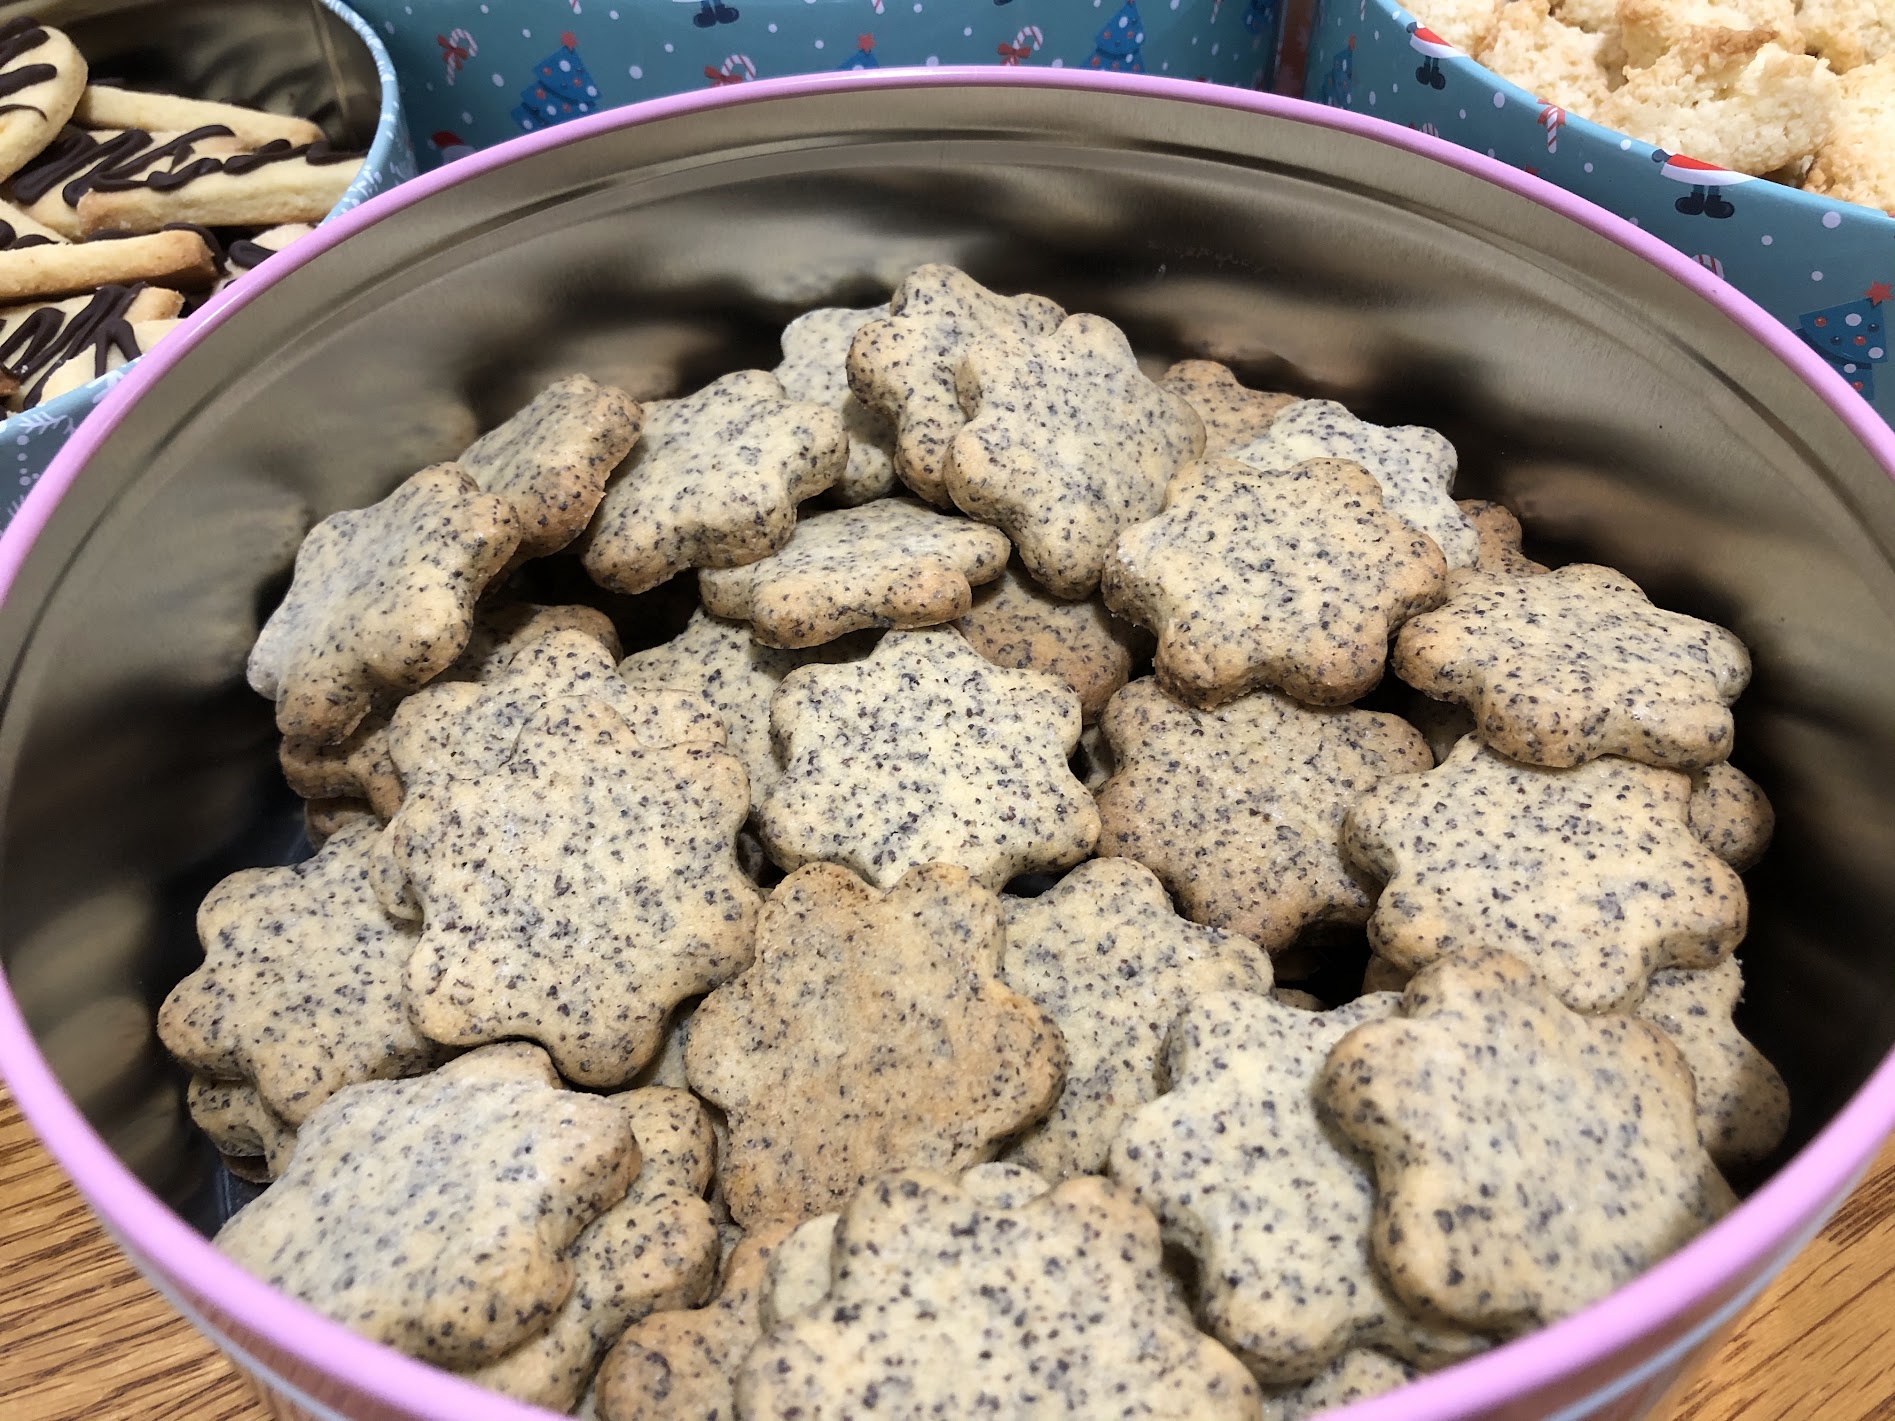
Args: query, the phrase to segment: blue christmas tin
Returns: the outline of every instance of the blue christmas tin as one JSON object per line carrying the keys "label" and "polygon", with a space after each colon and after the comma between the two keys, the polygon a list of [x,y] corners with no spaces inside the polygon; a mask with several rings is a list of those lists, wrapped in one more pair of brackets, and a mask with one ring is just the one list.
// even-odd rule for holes
{"label": "blue christmas tin", "polygon": [[1424,17],[1384,0],[1317,0],[1304,78],[1305,98],[1392,121],[1485,153],[1574,192],[1659,237],[1752,298],[1796,333],[1889,421],[1895,424],[1895,371],[1876,376],[1889,357],[1888,322],[1895,303],[1895,216],[1736,173],[1633,139],[1542,101],[1470,59],[1427,29]]}
{"label": "blue christmas tin", "polygon": [[1257,88],[1272,67],[1281,0],[769,0],[357,0],[356,8],[373,22],[394,60],[425,168],[487,146],[604,109],[694,89],[740,84],[762,77],[900,66],[1035,65],[1160,75]]}

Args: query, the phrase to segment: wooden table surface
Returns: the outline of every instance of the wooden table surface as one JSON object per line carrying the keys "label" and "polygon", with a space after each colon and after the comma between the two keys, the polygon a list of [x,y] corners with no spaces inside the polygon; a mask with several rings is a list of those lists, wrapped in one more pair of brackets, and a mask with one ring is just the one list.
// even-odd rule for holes
{"label": "wooden table surface", "polygon": [[[0,1088],[0,1417],[8,1421],[269,1421],[245,1379],[144,1284],[105,1238]],[[1868,1179],[1818,1239],[1767,1292],[1697,1381],[1660,1421],[1888,1421],[1895,1416],[1895,1354],[1886,1324],[1895,1314],[1895,1145],[1893,1141]]]}

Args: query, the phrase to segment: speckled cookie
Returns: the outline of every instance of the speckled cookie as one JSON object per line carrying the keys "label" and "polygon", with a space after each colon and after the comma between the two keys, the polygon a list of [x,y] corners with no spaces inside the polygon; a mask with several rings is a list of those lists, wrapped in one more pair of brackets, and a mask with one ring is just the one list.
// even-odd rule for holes
{"label": "speckled cookie", "polygon": [[1204,455],[1214,455],[1248,444],[1263,435],[1283,410],[1300,402],[1296,396],[1252,390],[1242,385],[1228,367],[1210,360],[1185,360],[1171,365],[1160,378],[1162,387],[1188,402],[1199,416],[1205,428]]}
{"label": "speckled cookie", "polygon": [[1070,1059],[1065,1086],[1050,1116],[1026,1130],[1009,1150],[1010,1157],[1053,1181],[1103,1170],[1113,1136],[1128,1113],[1160,1094],[1165,1035],[1177,1014],[1204,993],[1229,990],[1268,992],[1273,980],[1269,955],[1249,940],[1180,918],[1155,874],[1128,858],[1087,861],[1037,899],[1008,898],[1001,975],[1006,984],[1038,1004],[1060,1029]]}
{"label": "speckled cookie", "polygon": [[1436,431],[1417,426],[1383,427],[1358,419],[1340,404],[1324,400],[1303,400],[1280,412],[1263,436],[1231,450],[1229,457],[1265,470],[1281,470],[1311,459],[1341,459],[1360,465],[1382,485],[1384,507],[1436,541],[1450,569],[1471,566],[1478,554],[1479,540],[1476,531],[1453,501],[1451,490],[1458,463],[1453,445]]}
{"label": "speckled cookie", "polygon": [[950,503],[945,478],[951,442],[965,421],[955,381],[968,345],[985,334],[1021,337],[1045,336],[1056,330],[1066,314],[1057,304],[1036,295],[1001,297],[956,268],[931,263],[914,269],[892,295],[887,319],[871,321],[856,332],[847,356],[847,375],[852,390],[865,405],[880,413],[896,427],[895,464],[901,480],[918,495],[939,506]]}
{"label": "speckled cookie", "polygon": [[1381,680],[1391,632],[1414,614],[1439,604],[1445,592],[1446,567],[1434,541],[1382,507],[1380,487],[1360,466],[1334,459],[1313,460],[1284,471],[1263,472],[1232,460],[1212,458],[1195,464],[1172,481],[1161,514],[1123,534],[1106,565],[1100,588],[1109,608],[1157,633],[1155,671],[1164,688],[1195,706],[1211,707],[1258,688],[1277,688],[1308,704],[1341,705],[1357,700]]}
{"label": "speckled cookie", "polygon": [[397,892],[412,891],[424,924],[405,976],[410,1014],[425,1035],[448,1044],[474,1045],[515,1036],[542,1042],[568,1079],[588,1086],[621,1086],[658,1050],[672,1009],[735,974],[748,963],[759,894],[737,865],[733,843],[749,802],[741,765],[727,750],[701,745],[646,749],[608,703],[587,699],[544,705],[526,723],[511,754],[490,773],[415,786],[378,845],[377,888],[385,904]]}
{"label": "speckled cookie", "polygon": [[1522,549],[1523,531],[1517,516],[1502,504],[1487,500],[1459,500],[1457,506],[1475,531],[1477,540],[1476,552],[1470,567],[1477,572],[1505,576],[1527,576],[1549,572],[1547,567],[1526,556]]}
{"label": "speckled cookie", "polygon": [[1709,970],[1666,969],[1655,973],[1634,1014],[1663,1030],[1678,1048],[1694,1074],[1700,1138],[1713,1159],[1726,1171],[1754,1165],[1768,1158],[1782,1142],[1789,1123],[1790,1097],[1780,1074],[1734,1024],[1733,1017],[1745,987],[1739,962],[1731,957]]}
{"label": "speckled cookie", "polygon": [[1368,1247],[1375,1192],[1365,1163],[1336,1142],[1320,1117],[1312,1087],[1332,1047],[1360,1024],[1394,1015],[1400,999],[1385,995],[1363,997],[1332,1012],[1311,1013],[1251,992],[1205,994],[1183,1012],[1169,1034],[1169,1092],[1130,1115],[1111,1147],[1111,1174],[1158,1216],[1167,1237],[1199,1260],[1199,1319],[1267,1385],[1308,1382],[1350,1347],[1381,1346],[1418,1360],[1443,1361],[1476,1349],[1474,1338],[1417,1323],[1377,1275]]}
{"label": "speckled cookie", "polygon": [[1774,833],[1775,811],[1759,785],[1727,762],[1719,762],[1693,774],[1689,808],[1689,825],[1710,850],[1741,873],[1760,863]]}
{"label": "speckled cookie", "polygon": [[915,870],[882,895],[836,864],[816,864],[794,873],[773,892],[758,921],[755,964],[700,1005],[686,1049],[691,1088],[728,1114],[731,1146],[719,1176],[733,1219],[747,1227],[773,1215],[804,1217],[835,1208],[870,1176],[912,1166],[957,1171],[993,1157],[1003,1139],[1043,1116],[1057,1098],[1066,1065],[1059,1032],[1040,1009],[1005,986],[996,975],[1003,934],[1000,902],[958,867],[935,863]]}
{"label": "speckled cookie", "polygon": [[257,1277],[358,1333],[439,1366],[466,1367],[492,1359],[546,1326],[572,1290],[575,1272],[568,1250],[583,1229],[625,1194],[640,1164],[626,1116],[614,1102],[564,1089],[542,1049],[514,1041],[470,1053],[423,1077],[350,1086],[328,1100],[303,1126],[290,1165],[272,1188],[231,1218],[215,1238],[218,1248]]}
{"label": "speckled cookie", "polygon": [[658,1312],[633,1325],[611,1350],[600,1368],[596,1390],[599,1421],[728,1421],[735,1416],[730,1380],[762,1332],[759,1306],[767,1269],[781,1243],[796,1226],[789,1220],[772,1220],[745,1235],[729,1255],[716,1299],[697,1309]]}
{"label": "speckled cookie", "polygon": [[864,404],[849,387],[847,354],[860,327],[889,316],[888,305],[861,309],[827,308],[810,311],[788,323],[781,336],[783,358],[774,372],[790,399],[830,406],[841,415],[850,446],[846,469],[827,493],[830,499],[848,507],[885,496],[898,483],[894,465],[895,429],[886,417]]}
{"label": "speckled cookie", "polygon": [[312,849],[320,849],[327,840],[347,825],[359,819],[373,821],[378,828],[381,822],[368,801],[348,798],[330,798],[306,801],[304,808],[305,835]]}
{"label": "speckled cookie", "polygon": [[1133,682],[1115,696],[1101,722],[1118,762],[1117,774],[1099,791],[1100,853],[1132,857],[1157,873],[1193,920],[1239,933],[1273,952],[1289,947],[1309,925],[1365,922],[1373,902],[1370,882],[1346,864],[1339,846],[1343,817],[1355,799],[1379,780],[1427,769],[1432,760],[1419,734],[1396,716],[1380,712],[1308,708],[1276,693],[1256,693],[1213,711],[1197,711],[1174,702],[1149,678]]}
{"label": "speckled cookie", "polygon": [[625,1114],[643,1162],[623,1199],[598,1216],[573,1244],[574,1287],[546,1329],[496,1360],[466,1373],[469,1379],[516,1399],[556,1411],[570,1411],[587,1389],[603,1356],[628,1327],[654,1312],[698,1306],[712,1289],[718,1260],[718,1232],[703,1194],[713,1175],[715,1145],[706,1113],[687,1090],[652,1088],[625,1092],[611,1098]]}
{"label": "speckled cookie", "polygon": [[1114,1414],[1160,1421],[1255,1421],[1261,1405],[1256,1385],[1235,1358],[1196,1330],[1167,1294],[1157,1223],[1111,1183],[1095,1178],[1076,1179],[1014,1210],[986,1207],[947,1178],[915,1171],[878,1179],[853,1198],[837,1226],[835,1275],[825,1309],[778,1324],[756,1345],[737,1377],[738,1415],[837,1418],[874,1412],[904,1421],[991,1413],[1031,1421]]}
{"label": "speckled cookie", "polygon": [[1372,952],[1364,969],[1361,990],[1364,994],[1376,992],[1402,992],[1414,974],[1412,970],[1397,965],[1378,954]]}
{"label": "speckled cookie", "polygon": [[970,344],[956,377],[967,422],[954,436],[946,476],[947,491],[958,508],[1007,532],[1028,572],[1050,592],[1072,600],[1090,596],[1113,545],[1124,530],[1158,513],[1171,475],[1204,450],[1204,425],[1187,402],[1150,381],[1141,371],[1123,331],[1102,317],[1079,314],[1044,337],[987,337]]}
{"label": "speckled cookie", "polygon": [[979,653],[998,666],[1047,672],[1067,683],[1079,698],[1084,720],[1094,722],[1111,695],[1126,683],[1135,664],[1148,654],[1150,639],[1142,629],[1111,614],[1098,598],[1075,602],[1051,596],[1017,565],[1010,565],[999,579],[974,594],[971,610],[955,624]]}
{"label": "speckled cookie", "polygon": [[519,522],[508,500],[481,491],[458,466],[442,463],[416,474],[378,504],[334,514],[314,527],[297,554],[292,585],[265,625],[249,657],[248,680],[254,690],[275,702],[277,726],[287,736],[330,744],[348,735],[370,711],[377,691],[411,692],[446,670],[461,655],[471,634],[474,603],[511,556],[520,538]]}
{"label": "speckled cookie", "polygon": [[1416,1379],[1419,1374],[1414,1367],[1373,1349],[1356,1348],[1345,1352],[1308,1383],[1282,1393],[1275,1398],[1282,1421],[1305,1421],[1351,1404],[1385,1394]]}
{"label": "speckled cookie", "polygon": [[1566,1316],[1609,1292],[1681,1246],[1735,1205],[1735,1198],[1700,1142],[1690,1070],[1676,1048],[1655,1026],[1632,1017],[1579,1015],[1563,1007],[1519,958],[1493,951],[1442,961],[1416,975],[1403,996],[1404,1017],[1360,1025],[1334,1048],[1317,1086],[1318,1099],[1339,1131],[1374,1159],[1378,1199],[1371,1243],[1386,1280],[1410,1307],[1470,1327],[1509,1335]]}
{"label": "speckled cookie", "polygon": [[774,375],[753,369],[725,375],[691,396],[646,405],[643,434],[607,490],[578,546],[587,573],[602,586],[628,595],[647,591],[688,568],[739,566],[782,548],[795,528],[797,504],[830,488],[846,468],[850,444],[839,414],[828,406],[788,399]]}
{"label": "speckled cookie", "polygon": [[1069,761],[1074,773],[1089,792],[1097,794],[1116,772],[1116,759],[1111,746],[1099,725],[1095,723],[1082,730],[1080,742]]}
{"label": "speckled cookie", "polygon": [[483,489],[511,500],[523,531],[517,558],[540,557],[564,548],[583,531],[602,498],[608,477],[630,452],[643,426],[643,410],[623,391],[575,373],[550,384],[516,414],[471,445],[456,461]]}
{"label": "speckled cookie", "polygon": [[1539,577],[1463,576],[1443,607],[1409,621],[1398,636],[1390,664],[1404,681],[1432,696],[1465,704],[1474,712],[1480,737],[1500,752],[1530,763],[1564,768],[1609,753],[1672,769],[1697,770],[1729,756],[1734,726],[1729,708],[1750,680],[1750,656],[1735,635],[1711,623],[1654,607],[1631,579],[1609,568],[1576,563]]}
{"label": "speckled cookie", "polygon": [[818,860],[839,861],[885,889],[918,864],[957,863],[994,890],[1021,873],[1066,867],[1087,857],[1098,835],[1098,810],[1067,764],[1082,728],[1078,701],[1069,688],[1045,673],[999,669],[987,661],[955,631],[946,627],[887,633],[868,657],[847,665],[802,667],[785,678],[772,704],[773,733],[783,751],[784,775],[759,808],[758,827],[773,858],[787,869]]}
{"label": "speckled cookie", "polygon": [[742,567],[701,572],[698,585],[705,609],[718,616],[749,621],[756,639],[772,647],[799,648],[819,645],[860,629],[925,627],[951,621],[969,611],[973,586],[994,580],[1006,566],[1010,546],[1004,533],[982,524],[942,514],[913,499],[883,499],[856,507],[818,513],[799,522],[788,543],[776,553]]}
{"label": "speckled cookie", "polygon": [[402,989],[404,968],[417,940],[413,931],[388,917],[371,888],[368,863],[381,829],[374,821],[357,821],[334,833],[314,858],[289,867],[246,869],[226,879],[204,899],[197,913],[197,932],[206,960],[170,991],[158,1015],[157,1034],[174,1056],[202,1075],[251,1081],[269,1109],[294,1128],[339,1090],[354,1083],[420,1074],[445,1060],[447,1052],[418,1033],[408,1020]]}
{"label": "speckled cookie", "polygon": [[287,1167],[296,1143],[296,1129],[269,1110],[251,1083],[193,1076],[186,1090],[186,1104],[193,1123],[203,1130],[224,1158],[225,1167],[240,1178],[256,1183],[266,1183],[281,1175]]}
{"label": "speckled cookie", "polygon": [[1688,824],[1688,776],[1612,757],[1562,771],[1521,765],[1467,737],[1435,770],[1378,785],[1356,801],[1343,826],[1342,846],[1351,863],[1386,882],[1367,927],[1373,949],[1400,967],[1416,970],[1440,959],[1502,945],[1526,961],[1548,989],[1573,1010],[1593,1012],[1629,1007],[1642,995],[1651,972],[1667,966],[1712,967],[1736,948],[1748,924],[1747,899],[1740,877],[1701,843]]}

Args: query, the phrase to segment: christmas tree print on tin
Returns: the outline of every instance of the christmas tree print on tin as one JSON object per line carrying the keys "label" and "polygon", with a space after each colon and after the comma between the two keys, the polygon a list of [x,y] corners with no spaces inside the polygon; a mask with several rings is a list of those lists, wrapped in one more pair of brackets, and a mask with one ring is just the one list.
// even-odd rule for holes
{"label": "christmas tree print on tin", "polygon": [[1871,400],[1874,396],[1872,365],[1883,363],[1887,357],[1886,324],[1882,307],[1895,292],[1887,282],[1872,282],[1862,298],[1800,316],[1798,334],[1809,345],[1860,394]]}
{"label": "christmas tree print on tin", "polygon": [[521,91],[521,101],[511,112],[511,116],[523,131],[534,132],[596,111],[599,107],[599,92],[577,52],[577,39],[571,31],[561,34],[562,48],[540,62],[535,71],[535,79]]}
{"label": "christmas tree print on tin", "polygon": [[838,67],[838,71],[847,71],[880,68],[879,62],[874,55],[874,36],[869,33],[858,34],[855,52]]}
{"label": "christmas tree print on tin", "polygon": [[1094,53],[1088,61],[1088,67],[1103,71],[1143,74],[1145,70],[1141,52],[1145,33],[1135,0],[1127,0],[1119,12],[1096,36]]}

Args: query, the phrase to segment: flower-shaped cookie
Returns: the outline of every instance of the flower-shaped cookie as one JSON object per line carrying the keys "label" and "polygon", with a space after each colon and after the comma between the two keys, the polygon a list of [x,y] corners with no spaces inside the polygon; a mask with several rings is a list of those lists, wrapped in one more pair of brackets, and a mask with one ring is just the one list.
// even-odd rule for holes
{"label": "flower-shaped cookie", "polygon": [[1732,1018],[1744,990],[1742,970],[1735,958],[1705,970],[1669,969],[1654,973],[1634,1013],[1662,1029],[1678,1048],[1694,1074],[1700,1137],[1714,1161],[1727,1170],[1757,1164],[1773,1154],[1787,1131],[1791,1105],[1787,1087],[1774,1066],[1738,1030]]}
{"label": "flower-shaped cookie", "polygon": [[1519,519],[1513,512],[1498,502],[1471,499],[1458,501],[1457,505],[1476,533],[1477,549],[1470,567],[1477,572],[1506,576],[1523,576],[1543,574],[1549,571],[1547,567],[1527,557],[1522,550],[1523,532]]}
{"label": "flower-shaped cookie", "polygon": [[1162,387],[1187,401],[1200,417],[1206,430],[1205,455],[1215,455],[1249,443],[1265,433],[1281,411],[1300,402],[1295,395],[1256,391],[1243,386],[1228,367],[1210,360],[1186,360],[1171,365],[1159,380]]}
{"label": "flower-shaped cookie", "polygon": [[1565,768],[1609,753],[1673,769],[1696,770],[1727,758],[1733,741],[1730,707],[1750,680],[1750,656],[1736,636],[1712,623],[1654,607],[1631,579],[1609,568],[1575,563],[1546,575],[1522,577],[1461,576],[1444,606],[1410,620],[1398,636],[1390,664],[1403,681],[1439,699],[1458,701],[1474,712],[1479,737],[1502,753],[1529,763]]}
{"label": "flower-shaped cookie", "polygon": [[1719,762],[1693,774],[1688,819],[1693,830],[1710,849],[1739,872],[1746,872],[1761,860],[1774,833],[1775,811],[1759,785],[1728,762]]}
{"label": "flower-shaped cookie", "polygon": [[825,308],[810,311],[787,324],[781,336],[783,359],[773,371],[790,399],[829,406],[841,414],[850,445],[847,467],[829,491],[829,498],[844,505],[855,505],[885,496],[897,483],[894,461],[895,429],[886,417],[861,402],[848,386],[848,354],[856,333],[863,325],[889,317],[889,308],[885,305],[863,309]]}
{"label": "flower-shaped cookie", "polygon": [[579,546],[586,571],[599,585],[628,595],[649,590],[690,567],[737,567],[783,547],[795,526],[797,504],[833,486],[846,467],[850,443],[839,414],[829,406],[788,399],[775,375],[753,369],[726,375],[691,396],[646,405],[644,433],[607,489]]}
{"label": "flower-shaped cookie", "polygon": [[1148,651],[1150,639],[1142,629],[1112,615],[1097,597],[1077,602],[1054,597],[1037,586],[1017,565],[1009,566],[999,579],[974,594],[971,610],[955,624],[981,655],[998,666],[1047,672],[1067,683],[1080,698],[1082,714],[1089,723],[1095,720],[1111,696],[1125,684],[1135,663]]}
{"label": "flower-shaped cookie", "polygon": [[193,1123],[203,1130],[223,1157],[224,1166],[237,1177],[256,1183],[266,1183],[278,1177],[287,1167],[295,1146],[297,1131],[264,1105],[255,1087],[247,1082],[194,1076],[186,1089],[186,1104]]}
{"label": "flower-shaped cookie", "polygon": [[1390,633],[1410,616],[1440,602],[1447,571],[1434,541],[1382,507],[1380,487],[1360,466],[1333,459],[1312,460],[1287,470],[1263,472],[1229,459],[1206,459],[1180,474],[1166,491],[1164,512],[1123,534],[1105,568],[1101,589],[1109,607],[1158,633],[1156,672],[1164,688],[1195,705],[1211,707],[1260,687],[1279,688],[1307,704],[1346,705],[1372,689],[1382,676]]}
{"label": "flower-shaped cookie", "polygon": [[1080,314],[1044,337],[987,337],[970,345],[956,375],[968,421],[953,438],[946,490],[959,508],[1006,531],[1033,577],[1054,594],[1074,600],[1090,595],[1119,534],[1160,511],[1167,481],[1204,450],[1204,425],[1189,404],[1144,376],[1122,331],[1101,317]]}
{"label": "flower-shaped cookie", "polygon": [[1440,962],[1417,975],[1404,993],[1402,1017],[1360,1025],[1335,1047],[1317,1085],[1318,1099],[1337,1129],[1374,1159],[1377,1197],[1372,1244],[1384,1276],[1407,1304],[1427,1314],[1486,1331],[1514,1333],[1576,1312],[1677,1249],[1735,1205],[1733,1194],[1700,1143],[1691,1074],[1679,1052],[1654,1025],[1629,1016],[1583,1016],[1564,1007],[1517,957],[1489,952]]}
{"label": "flower-shaped cookie", "polygon": [[1067,764],[1082,728],[1078,700],[1067,687],[1045,673],[996,669],[950,627],[888,633],[867,658],[844,665],[803,667],[786,677],[772,705],[773,731],[784,752],[785,774],[758,810],[758,827],[774,859],[788,869],[822,859],[846,864],[880,888],[889,887],[913,866],[937,862],[958,864],[995,890],[1020,873],[1066,867],[1086,857],[1098,836],[1098,810]]}

